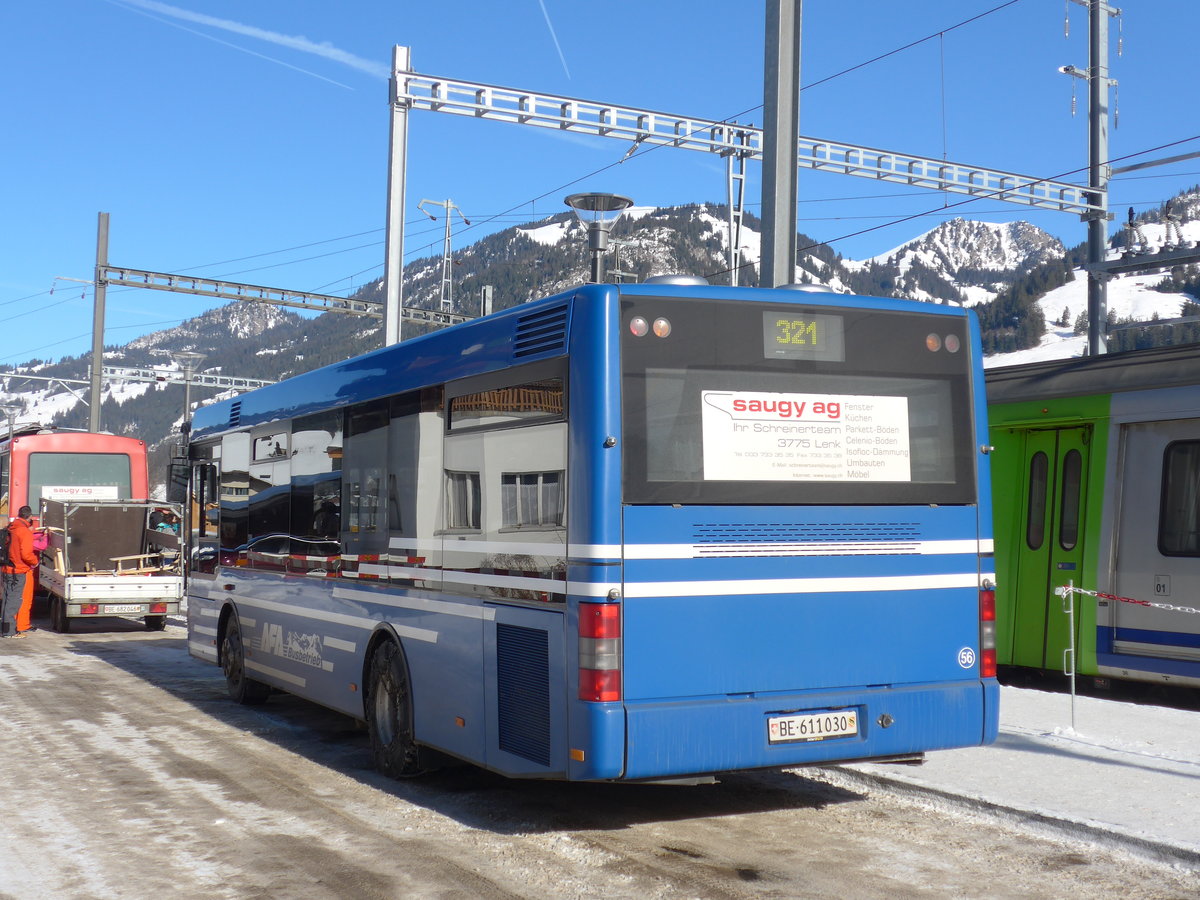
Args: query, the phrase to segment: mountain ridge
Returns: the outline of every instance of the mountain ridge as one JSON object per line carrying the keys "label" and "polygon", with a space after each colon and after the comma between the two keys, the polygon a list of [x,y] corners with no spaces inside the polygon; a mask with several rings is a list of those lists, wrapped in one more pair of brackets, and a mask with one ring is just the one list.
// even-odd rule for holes
{"label": "mountain ridge", "polygon": [[[870,260],[847,260],[825,245],[800,234],[796,282],[823,284],[836,291],[975,306],[991,350],[1019,350],[1061,333],[1045,330],[1046,314],[1038,300],[1075,281],[1082,248],[1066,249],[1058,240],[1027,222],[997,224],[954,218]],[[337,361],[382,345],[380,320],[337,313],[309,316],[261,303],[235,302],[104,351],[107,365],[172,369],[171,354],[182,349],[206,353],[202,371],[271,381]],[[452,282],[454,312],[477,316],[482,286],[492,284],[497,310],[568,289],[586,280],[589,265],[586,231],[570,212],[564,212],[497,232],[455,252]],[[678,207],[634,208],[612,228],[610,270],[633,282],[658,274],[702,274],[715,283],[727,282],[730,267],[727,207],[699,202]],[[177,442],[184,398],[180,384],[106,384],[101,419],[105,430],[141,437],[149,445],[157,472]],[[86,428],[87,411],[80,399],[49,384],[11,377],[0,401],[21,407],[17,421],[41,421],[65,427]],[[425,257],[405,265],[405,305],[436,309],[441,307],[442,257]],[[24,372],[59,378],[87,378],[88,355],[51,361],[35,360],[16,366],[0,366],[0,374]],[[740,284],[756,284],[761,227],[754,215],[746,214],[737,259]],[[1200,190],[1173,199],[1175,212],[1200,220]],[[1166,231],[1165,212],[1145,213],[1143,231],[1157,240]],[[376,280],[355,293],[356,298],[383,302],[383,285]],[[219,392],[193,385],[192,400],[204,403]],[[437,326],[405,322],[406,338]],[[1186,221],[1189,230],[1200,240],[1200,221]]]}

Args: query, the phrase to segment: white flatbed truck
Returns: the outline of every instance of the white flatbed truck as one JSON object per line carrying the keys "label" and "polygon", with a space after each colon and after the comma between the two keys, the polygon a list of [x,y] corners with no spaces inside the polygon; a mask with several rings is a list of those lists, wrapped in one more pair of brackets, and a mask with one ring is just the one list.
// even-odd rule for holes
{"label": "white flatbed truck", "polygon": [[143,617],[147,630],[163,630],[168,615],[179,614],[185,591],[179,535],[150,528],[151,512],[167,508],[180,515],[178,506],[154,501],[90,500],[42,500],[41,525],[49,530],[49,546],[40,554],[39,585],[48,595],[51,623],[56,632],[67,633],[74,619],[112,616]]}

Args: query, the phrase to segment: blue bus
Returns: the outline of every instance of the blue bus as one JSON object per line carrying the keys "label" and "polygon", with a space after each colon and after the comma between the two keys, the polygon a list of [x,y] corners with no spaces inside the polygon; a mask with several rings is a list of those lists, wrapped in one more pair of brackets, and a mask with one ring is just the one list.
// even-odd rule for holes
{"label": "blue bus", "polygon": [[977,322],[969,310],[923,303],[795,290],[718,287],[668,279],[666,283],[592,284],[377,350],[198,410],[190,439],[189,653],[221,666],[233,700],[256,704],[281,689],[366,722],[376,766],[393,777],[416,775],[450,756],[508,776],[589,781],[672,781],[742,770],[873,759],[912,759],[929,750],[989,743],[997,734],[992,545],[986,414]]}

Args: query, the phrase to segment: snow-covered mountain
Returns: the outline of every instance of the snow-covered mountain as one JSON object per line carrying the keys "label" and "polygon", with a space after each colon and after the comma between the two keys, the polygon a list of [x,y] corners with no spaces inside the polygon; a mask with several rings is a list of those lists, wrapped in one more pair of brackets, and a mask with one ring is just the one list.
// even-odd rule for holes
{"label": "snow-covered mountain", "polygon": [[861,263],[846,263],[852,268],[892,272],[898,294],[912,299],[937,300],[923,285],[934,279],[952,286],[960,292],[965,305],[974,305],[991,299],[1024,273],[1041,264],[1063,258],[1066,252],[1061,242],[1044,231],[1026,222],[996,224],[955,218],[900,246]]}

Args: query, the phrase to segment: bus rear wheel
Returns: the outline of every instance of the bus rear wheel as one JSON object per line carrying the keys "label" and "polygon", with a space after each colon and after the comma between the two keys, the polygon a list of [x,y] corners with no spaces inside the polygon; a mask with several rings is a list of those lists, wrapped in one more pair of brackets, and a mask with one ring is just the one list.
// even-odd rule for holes
{"label": "bus rear wheel", "polygon": [[390,778],[408,778],[423,774],[425,770],[420,749],[413,739],[413,719],[411,689],[403,652],[395,642],[389,640],[379,645],[371,656],[365,712],[375,767]]}
{"label": "bus rear wheel", "polygon": [[165,630],[166,622],[166,615],[149,615],[144,617],[144,622],[146,630],[151,631],[161,631]]}
{"label": "bus rear wheel", "polygon": [[229,618],[222,641],[221,654],[222,669],[226,679],[229,696],[237,703],[245,705],[260,705],[268,699],[270,692],[270,687],[246,676],[244,648],[238,616],[235,611]]}

